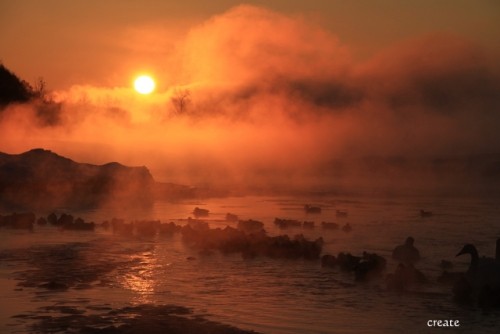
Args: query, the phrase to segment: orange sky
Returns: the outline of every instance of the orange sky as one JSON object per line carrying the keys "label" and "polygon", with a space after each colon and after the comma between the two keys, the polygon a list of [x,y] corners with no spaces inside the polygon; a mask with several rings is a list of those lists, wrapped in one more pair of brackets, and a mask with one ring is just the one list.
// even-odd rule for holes
{"label": "orange sky", "polygon": [[[393,1],[266,1],[266,6],[240,5],[232,1],[193,2],[139,1],[25,1],[0,2],[0,58],[7,67],[30,82],[41,76],[46,80],[53,99],[61,104],[58,110],[40,109],[39,105],[11,106],[0,113],[0,152],[19,153],[39,146],[79,161],[100,164],[115,160],[128,165],[147,165],[159,180],[193,184],[223,179],[230,183],[268,183],[279,179],[286,185],[292,175],[298,183],[317,177],[319,185],[326,181],[319,176],[337,159],[362,158],[368,156],[409,156],[418,157],[460,156],[500,153],[500,74],[498,1],[407,2]],[[157,91],[150,96],[141,96],[131,89],[133,77],[142,72],[152,73],[157,79]],[[181,112],[173,102],[184,91],[189,91],[189,103]]]}
{"label": "orange sky", "polygon": [[[34,82],[37,77],[43,77],[52,89],[67,88],[74,84],[85,84],[118,86],[128,84],[133,71],[145,69],[165,73],[163,85],[179,84],[182,80],[175,71],[176,66],[169,61],[179,42],[192,27],[239,4],[233,0],[197,1],[192,0],[178,1],[146,0],[140,1],[126,1],[116,0],[102,1],[23,0],[0,2],[0,59],[5,65],[30,82]],[[497,1],[487,0],[400,1],[396,0],[374,1],[270,0],[266,1],[245,1],[250,4],[263,5],[272,10],[292,15],[306,17],[336,35],[355,58],[366,58],[381,49],[401,40],[431,32],[450,32],[476,41],[490,47],[498,48],[500,36],[500,6]]]}

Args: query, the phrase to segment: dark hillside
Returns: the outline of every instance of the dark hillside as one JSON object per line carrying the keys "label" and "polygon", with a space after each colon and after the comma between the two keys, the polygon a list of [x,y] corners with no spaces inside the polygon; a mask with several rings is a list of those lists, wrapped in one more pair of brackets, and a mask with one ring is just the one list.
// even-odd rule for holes
{"label": "dark hillside", "polygon": [[36,149],[17,155],[11,155],[0,152],[0,207],[9,208],[38,209],[51,209],[61,207],[77,209],[110,205],[117,206],[125,205],[142,207],[151,205],[153,201],[154,180],[146,167],[129,167],[116,163],[111,163],[100,166],[75,162],[69,159],[43,149]]}

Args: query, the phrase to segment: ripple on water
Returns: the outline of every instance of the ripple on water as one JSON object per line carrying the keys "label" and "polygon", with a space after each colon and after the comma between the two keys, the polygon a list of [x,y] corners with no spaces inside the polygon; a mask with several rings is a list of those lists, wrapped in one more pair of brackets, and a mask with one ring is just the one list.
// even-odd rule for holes
{"label": "ripple on water", "polygon": [[[97,316],[119,310],[122,314],[102,320],[104,326],[134,313],[123,308],[146,304],[156,306],[173,303],[190,307],[195,314],[206,313],[208,318],[248,329],[269,333],[357,333],[418,332],[426,330],[426,319],[460,319],[464,330],[487,332],[493,330],[500,317],[498,313],[485,314],[475,309],[465,309],[452,302],[449,287],[434,285],[403,295],[386,292],[383,278],[365,285],[356,283],[351,275],[330,268],[321,268],[318,262],[277,260],[262,258],[245,261],[238,255],[221,255],[203,256],[183,245],[179,236],[146,240],[115,237],[98,230],[94,234],[60,233],[46,228],[27,235],[21,232],[0,231],[0,274],[4,315],[24,314],[25,317],[4,319],[2,324],[15,323],[20,328],[30,322],[44,322],[47,315],[61,315],[77,321],[89,321],[88,316]],[[301,205],[315,202],[294,199],[274,200],[255,204],[256,199],[239,199],[203,203],[208,207],[225,205],[244,219],[252,218],[264,221],[271,233],[303,233],[308,237],[324,236],[325,251],[334,254],[340,251],[349,251],[356,254],[376,251],[389,259],[388,272],[397,265],[390,260],[391,250],[409,235],[413,235],[423,257],[418,267],[433,280],[441,273],[438,264],[442,258],[452,260],[457,270],[466,268],[468,260],[453,257],[465,242],[475,242],[482,254],[491,256],[494,252],[494,237],[490,234],[495,228],[500,212],[493,204],[470,203],[457,208],[456,203],[395,199],[381,203],[374,200],[331,201],[327,210],[315,220],[335,221],[335,204],[349,211],[349,222],[354,226],[350,235],[339,231],[323,231],[320,227],[311,231],[275,229],[272,223],[273,216],[305,220]],[[61,292],[39,287],[52,281],[64,283],[69,287]],[[428,220],[422,220],[416,214],[421,207],[440,213]],[[172,218],[185,218],[193,208],[191,204],[174,210],[186,215]],[[170,212],[161,212],[162,217],[169,217]],[[196,259],[187,261],[189,255]],[[257,206],[264,211],[253,210]]]}

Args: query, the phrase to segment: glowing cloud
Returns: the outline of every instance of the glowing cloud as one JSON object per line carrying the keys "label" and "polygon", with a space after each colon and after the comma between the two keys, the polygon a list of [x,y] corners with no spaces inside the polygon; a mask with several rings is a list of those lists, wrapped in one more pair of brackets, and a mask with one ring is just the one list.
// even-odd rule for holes
{"label": "glowing cloud", "polygon": [[[304,18],[290,16],[251,6],[239,6],[194,27],[177,41],[179,53],[165,61],[179,73],[168,90],[144,98],[129,88],[103,88],[88,86],[75,86],[65,91],[54,92],[53,98],[62,105],[59,126],[40,127],[35,119],[40,116],[35,107],[12,107],[1,114],[0,130],[8,138],[0,144],[1,151],[18,152],[41,146],[80,161],[103,163],[111,159],[132,165],[147,165],[157,179],[192,184],[211,182],[268,187],[279,184],[289,186],[292,178],[294,185],[326,184],[335,180],[331,175],[343,169],[334,163],[339,159],[362,158],[368,156],[432,156],[500,152],[500,114],[500,70],[482,49],[458,37],[432,35],[414,39],[388,49],[360,64],[350,59],[347,47],[340,44],[335,36]],[[354,168],[345,168],[345,174],[356,172]]]}

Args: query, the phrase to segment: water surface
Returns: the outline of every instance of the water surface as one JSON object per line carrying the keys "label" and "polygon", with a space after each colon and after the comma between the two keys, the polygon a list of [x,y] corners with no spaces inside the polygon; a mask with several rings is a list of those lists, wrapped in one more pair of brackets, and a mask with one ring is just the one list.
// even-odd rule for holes
{"label": "water surface", "polygon": [[[0,332],[25,332],[37,321],[36,316],[56,316],[65,312],[87,314],[126,306],[148,304],[158,305],[171,304],[189,307],[197,314],[244,329],[267,333],[373,333],[408,332],[413,333],[433,331],[425,325],[429,319],[460,319],[459,332],[495,332],[500,313],[495,311],[486,313],[476,308],[459,305],[453,301],[450,287],[435,282],[442,271],[438,264],[444,259],[454,262],[453,271],[466,271],[469,260],[467,256],[454,258],[464,243],[474,243],[482,255],[494,256],[495,241],[500,234],[500,207],[496,199],[410,197],[386,198],[322,196],[318,197],[240,197],[211,199],[178,203],[159,202],[149,211],[128,213],[103,210],[76,212],[75,216],[98,222],[115,217],[134,219],[157,219],[183,225],[195,206],[210,209],[209,223],[212,228],[236,224],[223,221],[227,212],[235,213],[242,219],[262,220],[269,235],[288,234],[303,234],[310,239],[324,237],[323,254],[344,251],[359,255],[364,251],[375,252],[389,260],[384,276],[365,283],[355,282],[353,275],[336,269],[322,268],[319,261],[273,259],[261,257],[245,261],[239,254],[225,255],[221,254],[203,255],[185,245],[179,235],[144,238],[118,236],[99,228],[94,232],[60,231],[50,226],[36,227],[34,232],[0,230],[0,286],[2,298],[0,305]],[[384,277],[395,269],[396,263],[389,258],[393,248],[410,235],[414,237],[423,258],[417,266],[430,280],[429,284],[401,295],[387,290]],[[272,223],[275,217],[314,221],[317,227],[312,230],[297,228],[280,230]],[[53,291],[37,287],[41,283],[63,274],[72,284],[68,290]],[[322,230],[320,221],[333,221],[342,225],[349,222],[354,229],[350,232]],[[322,206],[322,214],[306,214],[303,209],[304,203]],[[434,212],[432,217],[422,218],[419,214],[420,208]],[[348,211],[348,217],[336,217],[336,210]]]}

